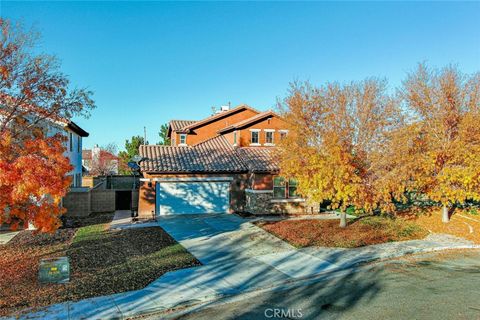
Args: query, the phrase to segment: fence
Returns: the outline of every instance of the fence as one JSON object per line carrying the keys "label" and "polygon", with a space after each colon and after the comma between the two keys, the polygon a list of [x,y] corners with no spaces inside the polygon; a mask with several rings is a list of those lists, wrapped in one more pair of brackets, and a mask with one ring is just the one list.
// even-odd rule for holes
{"label": "fence", "polygon": [[99,189],[132,190],[135,182],[135,189],[139,189],[139,176],[134,177],[131,175],[111,175],[109,176],[84,176],[82,182],[82,186],[91,188],[95,187]]}

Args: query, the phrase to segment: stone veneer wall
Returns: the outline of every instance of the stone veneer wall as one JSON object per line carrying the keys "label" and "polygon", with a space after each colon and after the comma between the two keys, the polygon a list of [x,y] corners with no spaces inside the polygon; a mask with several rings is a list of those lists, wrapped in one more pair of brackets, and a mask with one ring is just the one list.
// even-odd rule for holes
{"label": "stone veneer wall", "polygon": [[265,190],[254,190],[247,189],[245,192],[246,198],[246,202],[245,211],[254,214],[306,214],[311,213],[306,206],[304,201],[300,202],[292,199],[285,199],[288,201],[277,199],[273,199],[273,191]]}

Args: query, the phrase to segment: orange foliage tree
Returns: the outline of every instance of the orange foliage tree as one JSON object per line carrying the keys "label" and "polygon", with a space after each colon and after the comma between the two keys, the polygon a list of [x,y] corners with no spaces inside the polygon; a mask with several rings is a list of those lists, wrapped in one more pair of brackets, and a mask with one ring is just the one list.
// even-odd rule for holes
{"label": "orange foliage tree", "polygon": [[70,179],[66,175],[71,169],[69,161],[63,154],[65,150],[63,143],[64,139],[60,134],[49,136],[48,129],[50,124],[63,123],[75,115],[88,116],[88,110],[95,107],[90,91],[79,89],[70,90],[68,78],[59,71],[58,63],[54,57],[46,55],[36,55],[32,53],[38,36],[32,31],[25,32],[22,26],[13,24],[7,20],[0,18],[0,224],[7,223],[14,228],[31,222],[41,231],[53,231],[60,225],[59,216],[65,211],[58,205],[68,189]]}
{"label": "orange foliage tree", "polygon": [[298,179],[298,192],[312,201],[319,202],[330,201],[332,209],[341,209],[341,227],[346,227],[346,207],[353,206],[358,210],[370,212],[381,206],[387,208],[389,202],[384,200],[384,195],[389,193],[378,189],[377,176],[374,170],[373,161],[392,131],[401,125],[402,117],[397,104],[385,94],[386,86],[385,80],[370,79],[346,85],[330,84],[316,88],[307,83],[293,85],[288,96],[280,105],[280,112],[288,124],[291,133],[281,143],[278,152],[281,174]]}
{"label": "orange foliage tree", "polygon": [[480,74],[466,75],[451,66],[438,70],[431,70],[425,64],[420,64],[415,72],[409,74],[400,91],[400,97],[409,117],[407,124],[397,131],[383,150],[384,160],[379,173],[382,177],[385,188],[390,190],[398,199],[404,198],[405,192],[413,193],[442,205],[442,220],[448,223],[451,210],[456,204],[463,204],[467,200],[480,200]]}

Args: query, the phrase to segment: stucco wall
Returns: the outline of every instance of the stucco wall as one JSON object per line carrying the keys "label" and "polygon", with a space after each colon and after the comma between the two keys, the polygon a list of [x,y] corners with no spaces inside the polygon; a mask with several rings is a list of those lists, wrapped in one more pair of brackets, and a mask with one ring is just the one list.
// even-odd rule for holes
{"label": "stucco wall", "polygon": [[281,119],[277,117],[273,117],[271,118],[266,118],[262,120],[249,124],[248,126],[237,131],[237,138],[240,146],[250,146],[251,133],[250,132],[251,129],[256,129],[261,130],[259,133],[259,144],[264,146],[266,142],[265,138],[266,134],[266,130],[275,130],[273,133],[273,143],[276,144],[280,141],[280,130],[288,129],[286,123]]}

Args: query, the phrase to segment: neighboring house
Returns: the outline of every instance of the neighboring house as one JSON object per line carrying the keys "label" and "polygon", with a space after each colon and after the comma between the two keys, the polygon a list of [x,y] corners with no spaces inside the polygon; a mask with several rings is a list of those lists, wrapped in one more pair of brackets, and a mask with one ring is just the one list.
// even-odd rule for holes
{"label": "neighboring house", "polygon": [[84,168],[84,173],[88,175],[114,175],[118,174],[119,164],[119,158],[115,155],[108,151],[101,149],[97,144],[90,150],[86,150],[88,149],[82,151],[82,164]]}
{"label": "neighboring house", "polygon": [[274,159],[275,145],[289,133],[283,119],[272,111],[260,112],[245,105],[241,105],[235,108],[222,107],[221,111],[200,121],[192,121],[174,120],[170,122],[168,134],[171,140],[171,146],[141,145],[139,151],[144,160],[140,162],[142,175],[139,200],[139,216],[147,218],[155,215],[248,212],[255,214],[288,213],[292,214],[305,212],[304,200],[297,197],[295,180],[287,181],[280,176],[278,166]]}
{"label": "neighboring house", "polygon": [[[76,187],[81,187],[82,181],[82,139],[89,136],[89,133],[84,130],[71,120],[65,119],[55,119],[45,118],[38,121],[37,127],[42,128],[47,137],[51,137],[58,133],[62,135],[66,138],[65,143],[66,150],[64,155],[69,158],[70,162],[74,169],[67,175],[72,176],[72,181],[71,186]],[[1,113],[0,117],[2,117]]]}
{"label": "neighboring house", "polygon": [[52,136],[57,133],[63,134],[66,138],[66,150],[65,154],[70,160],[71,165],[73,166],[73,170],[68,174],[72,176],[72,187],[81,187],[82,183],[82,139],[89,136],[89,133],[82,129],[78,125],[71,121],[66,120],[58,122],[49,121],[47,133],[48,136]]}

